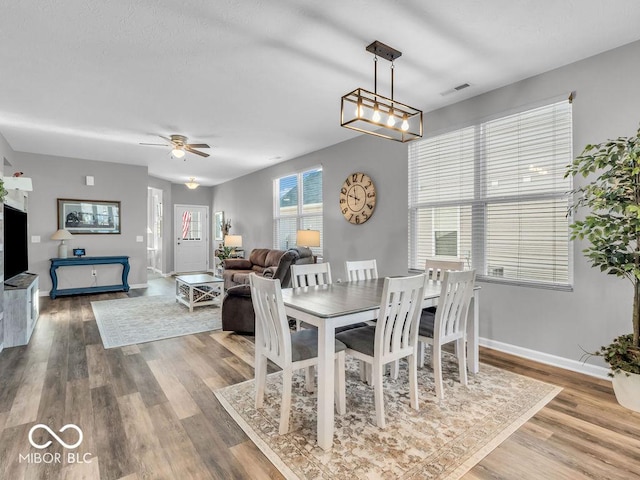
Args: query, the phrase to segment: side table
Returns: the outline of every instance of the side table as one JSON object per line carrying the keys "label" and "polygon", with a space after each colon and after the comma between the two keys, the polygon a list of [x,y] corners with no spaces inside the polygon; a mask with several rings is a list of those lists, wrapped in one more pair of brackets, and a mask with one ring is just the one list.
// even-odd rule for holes
{"label": "side table", "polygon": [[224,279],[207,274],[195,274],[193,275],[183,275],[176,277],[176,301],[189,307],[189,311],[192,312],[194,307],[218,304],[221,305],[224,288]]}

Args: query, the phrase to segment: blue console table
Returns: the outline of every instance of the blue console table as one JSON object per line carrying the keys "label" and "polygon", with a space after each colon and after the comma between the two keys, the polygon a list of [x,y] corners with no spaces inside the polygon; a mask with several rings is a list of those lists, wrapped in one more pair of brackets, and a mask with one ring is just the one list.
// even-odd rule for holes
{"label": "blue console table", "polygon": [[[130,268],[128,256],[102,256],[98,257],[84,257],[62,258],[51,258],[50,274],[52,282],[52,288],[49,296],[54,300],[57,296],[64,295],[70,295],[86,293],[91,293],[121,291],[129,292],[128,275]],[[72,288],[62,289],[57,289],[58,281],[56,271],[58,267],[67,266],[92,265],[102,265],[104,264],[120,264],[123,266],[122,277],[122,284]]]}

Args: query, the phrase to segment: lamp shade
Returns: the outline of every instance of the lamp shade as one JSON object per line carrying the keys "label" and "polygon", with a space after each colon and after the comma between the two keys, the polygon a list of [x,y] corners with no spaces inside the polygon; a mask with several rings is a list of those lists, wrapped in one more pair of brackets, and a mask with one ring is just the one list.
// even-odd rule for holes
{"label": "lamp shade", "polygon": [[224,238],[224,246],[227,247],[232,247],[236,248],[238,247],[242,247],[242,236],[240,235],[226,235]]}
{"label": "lamp shade", "polygon": [[296,237],[296,245],[300,246],[313,247],[320,247],[320,231],[316,230],[298,230]]}
{"label": "lamp shade", "polygon": [[65,240],[73,239],[73,235],[67,230],[63,229],[59,229],[52,235],[51,240],[60,240],[60,243],[58,247],[58,258],[67,258],[68,253],[67,252],[67,245],[65,244]]}
{"label": "lamp shade", "polygon": [[73,238],[73,235],[67,230],[63,229],[59,229],[52,235],[51,239],[54,240],[68,240]]}

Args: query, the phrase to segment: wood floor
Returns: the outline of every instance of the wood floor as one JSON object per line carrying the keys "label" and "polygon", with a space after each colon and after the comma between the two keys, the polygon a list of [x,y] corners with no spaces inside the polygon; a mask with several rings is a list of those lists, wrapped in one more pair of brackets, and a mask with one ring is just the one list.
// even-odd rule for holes
{"label": "wood floor", "polygon": [[[253,378],[253,338],[224,332],[204,333],[133,346],[104,350],[90,304],[92,300],[126,297],[124,293],[42,299],[41,316],[29,346],[6,349],[0,354],[0,479],[178,479],[276,479],[283,478],[221,407],[211,390]],[[483,348],[480,361],[564,387],[564,391],[470,471],[464,479],[640,479],[640,415],[618,406],[608,382],[524,360]],[[35,450],[29,445],[28,432],[38,422],[58,428],[69,423],[79,425],[85,438],[72,459],[56,441],[44,451],[52,454],[39,459],[26,456]],[[129,292],[129,297],[173,292],[172,281],[161,279],[152,281],[149,288]],[[34,440],[42,444],[53,436],[41,430],[34,431]],[[55,433],[73,443],[75,432]],[[62,457],[59,463],[55,461],[56,452]]]}

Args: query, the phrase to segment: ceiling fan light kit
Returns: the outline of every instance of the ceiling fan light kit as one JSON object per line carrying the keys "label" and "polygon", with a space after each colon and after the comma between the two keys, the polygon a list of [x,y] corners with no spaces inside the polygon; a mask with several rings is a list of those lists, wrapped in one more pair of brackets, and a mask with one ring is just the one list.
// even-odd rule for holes
{"label": "ceiling fan light kit", "polygon": [[211,148],[208,144],[201,143],[195,144],[189,144],[186,136],[174,134],[169,138],[159,135],[160,138],[162,138],[170,143],[170,145],[165,144],[147,143],[140,143],[140,145],[159,146],[172,146],[171,154],[172,154],[174,158],[184,158],[187,152],[189,152],[204,157],[209,157],[209,154],[196,150],[203,148]]}
{"label": "ceiling fan light kit", "polygon": [[176,146],[171,152],[174,157],[179,159],[184,157],[185,155],[185,151],[182,147]]}
{"label": "ceiling fan light kit", "polygon": [[[358,88],[341,97],[341,126],[361,132],[404,143],[421,138],[423,134],[423,116],[422,111],[408,105],[399,102],[394,99],[394,60],[400,57],[403,53],[378,41],[374,41],[365,49],[374,55],[374,92]],[[390,99],[377,93],[377,61],[379,56],[391,62],[391,95]]]}

